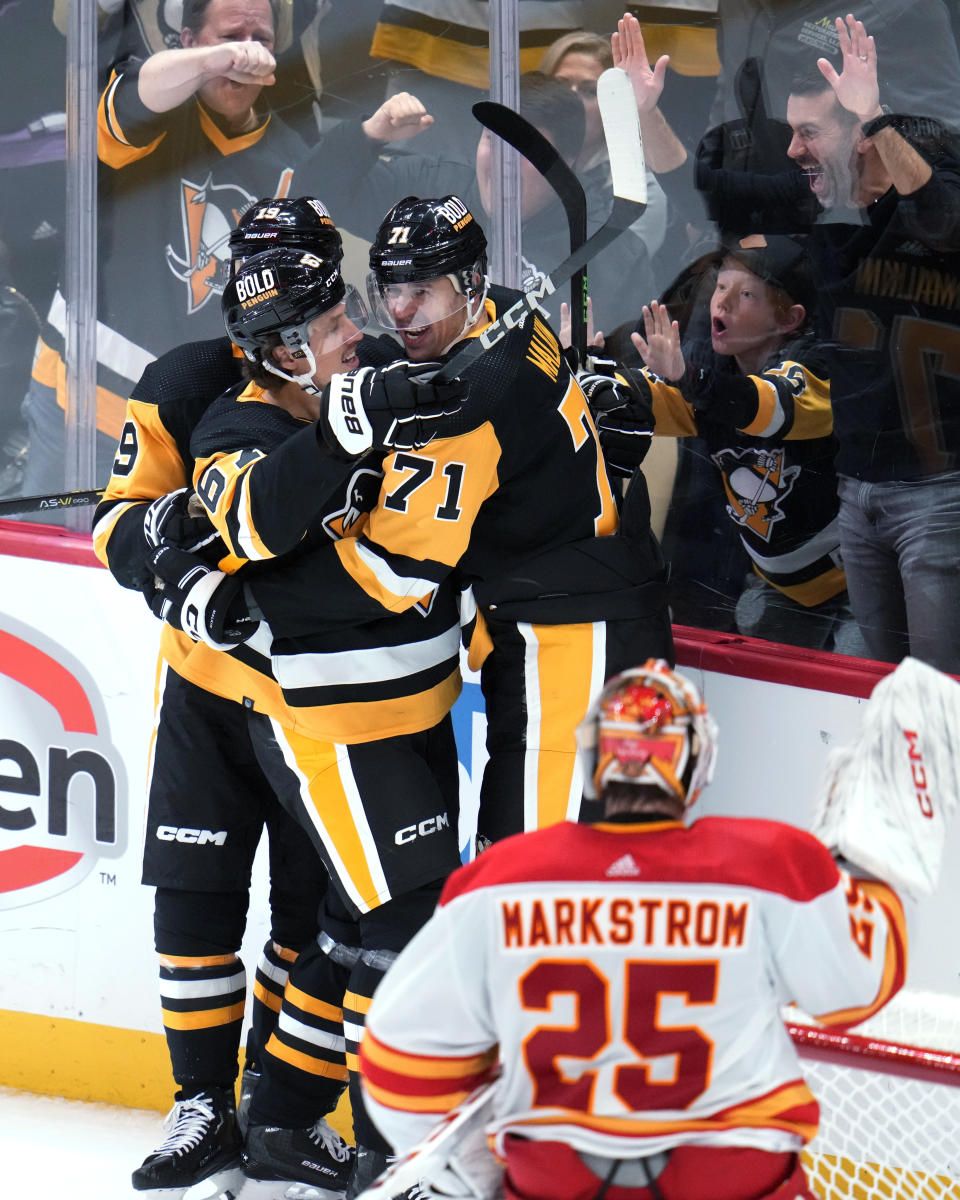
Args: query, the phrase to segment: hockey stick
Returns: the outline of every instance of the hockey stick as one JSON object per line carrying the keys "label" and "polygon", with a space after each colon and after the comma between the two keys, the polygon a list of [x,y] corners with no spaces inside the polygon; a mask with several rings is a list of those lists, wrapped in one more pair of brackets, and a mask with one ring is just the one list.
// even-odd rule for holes
{"label": "hockey stick", "polygon": [[647,193],[645,166],[635,99],[629,79],[620,68],[608,68],[598,79],[598,98],[610,161],[614,197],[612,210],[603,226],[594,232],[579,249],[564,260],[532,290],[526,293],[478,336],[474,338],[436,373],[435,382],[447,382],[455,378],[483,353],[495,345],[548,295],[553,293],[632,224],[645,210]]}
{"label": "hockey stick", "polygon": [[9,514],[17,514],[58,509],[74,508],[96,504],[103,498],[105,488],[16,497],[0,501],[0,518]]}
{"label": "hockey stick", "polygon": [[[560,199],[567,218],[571,254],[586,242],[587,220],[587,199],[580,180],[548,139],[524,117],[505,106],[494,102],[483,101],[473,105],[472,111],[477,120],[492,132],[515,148],[544,178]],[[586,270],[582,267],[571,279],[571,340],[582,362],[585,356],[587,341],[587,325],[586,320],[588,287]]]}

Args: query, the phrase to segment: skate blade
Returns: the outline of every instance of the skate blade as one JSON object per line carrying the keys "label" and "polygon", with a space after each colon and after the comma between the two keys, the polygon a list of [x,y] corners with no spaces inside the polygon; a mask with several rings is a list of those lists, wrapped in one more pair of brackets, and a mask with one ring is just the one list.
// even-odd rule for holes
{"label": "skate blade", "polygon": [[183,1191],[181,1200],[237,1200],[245,1181],[242,1168],[238,1165],[217,1172]]}
{"label": "skate blade", "polygon": [[[236,1200],[342,1200],[345,1195],[345,1188],[331,1190],[304,1183],[246,1179]],[[221,1200],[230,1200],[227,1196]]]}

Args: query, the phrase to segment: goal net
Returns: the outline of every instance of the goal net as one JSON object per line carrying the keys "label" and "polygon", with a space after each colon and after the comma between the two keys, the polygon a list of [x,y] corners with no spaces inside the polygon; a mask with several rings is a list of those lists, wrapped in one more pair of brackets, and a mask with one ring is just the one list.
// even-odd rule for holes
{"label": "goal net", "polygon": [[960,999],[926,992],[900,993],[884,1010],[849,1033],[830,1032],[817,1026],[795,1009],[786,1010],[787,1025],[800,1053],[805,1076],[821,1107],[821,1125],[817,1136],[804,1153],[804,1164],[813,1189],[826,1200],[960,1200]]}

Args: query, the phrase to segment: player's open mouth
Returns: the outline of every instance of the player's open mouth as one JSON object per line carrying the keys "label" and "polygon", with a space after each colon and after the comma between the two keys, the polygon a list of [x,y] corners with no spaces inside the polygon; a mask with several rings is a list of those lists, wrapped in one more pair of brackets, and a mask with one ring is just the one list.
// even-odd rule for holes
{"label": "player's open mouth", "polygon": [[721,318],[713,317],[712,320],[712,333],[715,335],[721,335],[725,332],[726,328],[725,322]]}
{"label": "player's open mouth", "polygon": [[430,327],[428,325],[414,328],[406,328],[399,331],[405,343],[411,344],[415,345],[425,336]]}
{"label": "player's open mouth", "polygon": [[359,365],[359,360],[357,355],[353,351],[350,354],[343,357],[341,361],[344,370],[352,370]]}

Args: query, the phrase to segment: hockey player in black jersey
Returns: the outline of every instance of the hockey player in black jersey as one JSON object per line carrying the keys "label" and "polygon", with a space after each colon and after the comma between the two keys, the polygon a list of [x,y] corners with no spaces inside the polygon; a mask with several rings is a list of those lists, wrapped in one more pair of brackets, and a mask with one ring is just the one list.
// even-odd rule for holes
{"label": "hockey player in black jersey", "polygon": [[[630,537],[616,536],[619,520],[587,405],[543,316],[533,313],[465,372],[464,429],[455,436],[439,436],[425,448],[388,455],[376,505],[358,534],[335,543],[335,563],[317,566],[313,555],[249,575],[242,595],[267,616],[274,638],[282,642],[314,634],[319,623],[383,623],[386,618],[437,602],[452,579],[461,591],[461,618],[467,628],[471,660],[481,671],[487,708],[489,761],[483,784],[480,834],[490,840],[577,814],[581,790],[574,731],[603,679],[641,654],[672,654],[670,627],[663,599],[662,564],[645,514]],[[485,237],[457,196],[403,201],[388,214],[371,249],[371,295],[381,321],[398,330],[410,359],[422,363],[451,353],[465,337],[476,336],[518,297],[510,290],[486,286]],[[357,1137],[362,1150],[351,1192],[361,1190],[382,1165],[385,1148],[371,1127]],[[285,493],[284,520],[309,520],[310,491]],[[368,987],[349,1016],[350,1040],[361,1033]],[[352,388],[335,376],[330,390],[348,398]],[[267,457],[283,464],[295,438]],[[299,1092],[308,1092],[312,1076],[303,1070]]]}
{"label": "hockey player in black jersey", "polygon": [[[245,924],[251,863],[263,827],[269,834],[271,878],[271,935],[256,970],[245,1091],[257,1056],[276,1023],[289,964],[316,933],[316,909],[327,883],[318,861],[296,822],[284,812],[253,754],[249,728],[253,714],[283,715],[287,706],[270,672],[269,647],[244,646],[224,654],[166,624],[162,634],[160,688],[150,774],[143,881],[156,887],[155,926],[164,1026],[178,1090],[167,1139],[133,1176],[136,1190],[166,1189],[167,1196],[239,1161],[239,1138],[232,1108],[246,986],[243,964],[237,956]],[[209,522],[185,515],[186,488],[193,475],[190,436],[210,402],[241,379],[242,353],[225,337],[175,348],[150,365],[132,393],[109,484],[96,516],[93,545],[120,584],[156,595],[147,557],[163,534],[195,540],[210,534]],[[251,206],[229,238],[235,262],[277,245],[318,253],[340,245],[327,212],[313,199],[264,199]],[[196,826],[201,802],[205,827],[227,833],[224,846],[184,847],[159,835],[163,826]],[[399,348],[391,339],[362,338],[358,354],[366,365],[393,361]],[[316,470],[347,484],[353,468],[318,454]],[[330,1074],[345,1077],[341,1034],[330,1048]],[[325,1130],[319,1142],[341,1153],[334,1134]]]}
{"label": "hockey player in black jersey", "polygon": [[[430,915],[445,876],[459,864],[457,758],[449,711],[459,692],[459,617],[454,588],[448,580],[418,604],[372,622],[350,612],[338,621],[316,614],[323,597],[299,611],[300,636],[272,639],[272,667],[290,711],[249,722],[257,760],[288,811],[296,812],[325,862],[333,885],[321,919],[322,937],[293,963],[277,1028],[261,1053],[262,1076],[250,1108],[243,1169],[252,1182],[290,1180],[335,1194],[343,1175],[317,1152],[317,1134],[340,1089],[340,1004],[347,1013],[346,1059],[356,1058],[356,1026],[386,966]],[[323,505],[316,464],[318,428],[335,427],[344,454],[352,453],[366,419],[361,402],[370,386],[393,390],[426,369],[399,361],[378,374],[366,369],[328,389],[332,374],[356,369],[363,305],[339,274],[340,253],[312,254],[278,248],[248,258],[224,291],[224,314],[229,335],[247,354],[249,383],[236,385],[209,408],[191,438],[197,494],[228,548],[219,565],[241,583],[269,574],[281,563],[311,563],[320,588],[325,572],[339,572],[338,549],[362,531],[382,481],[381,451],[357,461],[344,503]],[[153,558],[162,573],[181,553],[166,545]],[[369,1150],[372,1137],[355,1108],[357,1142]],[[356,379],[349,406],[326,405],[328,395],[345,397]],[[289,608],[280,596],[268,616]],[[446,385],[455,396],[463,385]]]}

